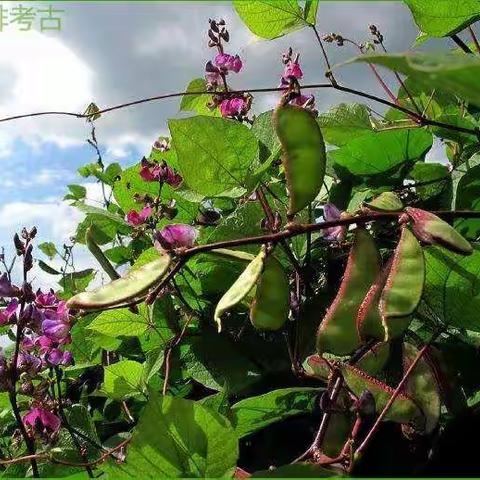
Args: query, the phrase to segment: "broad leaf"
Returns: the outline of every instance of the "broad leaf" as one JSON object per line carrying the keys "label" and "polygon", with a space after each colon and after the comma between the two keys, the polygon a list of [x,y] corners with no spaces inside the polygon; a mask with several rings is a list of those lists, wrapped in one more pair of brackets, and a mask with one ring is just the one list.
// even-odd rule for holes
{"label": "broad leaf", "polygon": [[123,360],[104,367],[104,382],[101,391],[102,392],[109,397],[120,400],[130,396],[142,393],[143,389],[142,379],[143,365],[135,361],[129,360]]}
{"label": "broad leaf", "polygon": [[349,62],[366,62],[380,65],[413,78],[420,84],[427,88],[437,88],[442,91],[450,93],[475,104],[480,106],[480,91],[478,87],[478,80],[480,73],[480,58],[474,55],[422,53],[407,53],[405,54],[367,54],[354,58]]}
{"label": "broad leaf", "polygon": [[329,153],[329,157],[334,161],[333,167],[340,176],[371,176],[395,170],[406,163],[412,163],[425,155],[432,145],[432,135],[423,129],[403,129],[397,130],[368,133],[354,138],[344,146]]}
{"label": "broad leaf", "polygon": [[184,179],[190,188],[203,195],[214,196],[235,189],[237,195],[244,192],[243,188],[246,184],[250,166],[258,156],[258,142],[253,134],[245,125],[229,119],[200,116],[179,120],[169,120],[169,127],[177,154],[179,168]]}
{"label": "broad leaf", "polygon": [[238,457],[238,440],[232,428],[224,418],[199,404],[189,400],[153,394],[144,410],[127,451],[126,463],[111,465],[108,469],[112,478],[150,478],[154,479],[180,477],[213,478],[231,476]]}
{"label": "broad leaf", "polygon": [[333,107],[325,113],[320,114],[317,120],[320,126],[326,143],[338,146],[344,145],[356,137],[373,131],[368,108],[362,104],[347,104],[343,103]]}
{"label": "broad leaf", "polygon": [[188,111],[195,112],[200,115],[216,116],[220,115],[218,108],[211,109],[207,107],[207,104],[212,101],[212,95],[203,93],[195,95],[190,94],[193,92],[205,92],[207,88],[205,80],[201,78],[197,78],[190,82],[186,90],[190,95],[183,95],[180,107],[180,111]]}
{"label": "broad leaf", "polygon": [[138,336],[145,332],[148,327],[148,320],[141,315],[133,313],[127,309],[116,309],[102,312],[89,324],[88,329],[93,330],[102,334],[114,337],[125,336]]}
{"label": "broad leaf", "polygon": [[[256,35],[262,38],[269,39],[273,39],[299,29],[307,25],[301,8],[296,0],[234,0],[234,6],[239,16],[249,29]],[[308,22],[312,22],[313,11],[308,18]]]}
{"label": "broad leaf", "polygon": [[480,320],[478,313],[480,306],[480,282],[478,281],[480,268],[480,250],[475,248],[473,254],[467,257],[450,252],[442,248],[434,247],[425,248],[426,270],[426,280],[423,298],[427,306],[423,310],[425,314],[452,326],[480,332]]}
{"label": "broad leaf", "polygon": [[273,423],[278,422],[295,415],[303,414],[312,412],[315,408],[316,400],[319,394],[318,388],[287,388],[272,391],[263,395],[247,398],[233,405],[231,409],[231,417],[232,423],[238,436],[243,437],[263,428]]}
{"label": "broad leaf", "polygon": [[415,21],[421,31],[433,37],[445,37],[456,33],[464,29],[469,25],[480,19],[480,3],[476,0],[403,0],[411,10]]}

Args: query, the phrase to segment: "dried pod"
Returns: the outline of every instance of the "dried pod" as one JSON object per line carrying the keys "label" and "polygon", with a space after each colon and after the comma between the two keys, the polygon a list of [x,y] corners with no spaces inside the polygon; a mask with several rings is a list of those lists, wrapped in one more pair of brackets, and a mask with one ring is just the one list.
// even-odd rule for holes
{"label": "dried pod", "polygon": [[357,228],[354,243],[350,252],[342,282],[336,297],[326,314],[320,326],[317,336],[317,349],[319,353],[328,352],[338,355],[346,355],[357,349],[361,342],[357,334],[355,322],[359,308],[369,289],[380,271],[380,259],[378,251],[372,236],[363,228]]}
{"label": "dried pod", "polygon": [[378,211],[399,211],[403,210],[403,204],[399,197],[395,193],[391,192],[384,192],[369,202],[365,202],[365,206],[366,206],[370,209]]}
{"label": "dried pod", "polygon": [[472,253],[473,249],[470,243],[451,226],[437,216],[429,212],[417,208],[407,207],[406,212],[413,222],[412,229],[418,239],[427,244],[439,244],[452,251],[458,253],[468,255]]}
{"label": "dried pod", "polygon": [[124,304],[131,300],[141,298],[146,295],[149,289],[159,283],[169,268],[171,261],[171,256],[164,254],[158,259],[144,265],[134,270],[130,270],[125,276],[88,292],[83,292],[74,296],[67,302],[67,306],[71,308],[87,310],[95,310]]}
{"label": "dried pod", "polygon": [[288,105],[284,105],[277,108],[274,114],[274,121],[275,129],[283,149],[282,162],[284,167],[289,197],[288,215],[292,216],[310,204],[316,197],[322,187],[326,162],[326,155],[323,137],[318,124],[309,112],[302,108]]}

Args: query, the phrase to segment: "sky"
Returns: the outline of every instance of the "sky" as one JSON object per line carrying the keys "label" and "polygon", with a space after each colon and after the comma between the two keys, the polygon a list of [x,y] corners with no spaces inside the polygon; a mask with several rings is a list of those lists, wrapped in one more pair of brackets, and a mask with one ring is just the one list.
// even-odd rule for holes
{"label": "sky", "polygon": [[[324,82],[324,66],[313,32],[308,28],[273,41],[259,40],[243,25],[229,2],[47,2],[28,2],[29,7],[45,9],[48,5],[61,10],[62,26],[60,31],[40,31],[39,19],[35,19],[30,30],[21,32],[19,24],[6,24],[0,32],[0,117],[45,110],[62,110],[82,112],[92,100],[101,108],[159,94],[183,90],[190,81],[203,75],[204,66],[214,53],[207,45],[208,18],[225,18],[230,34],[229,54],[239,53],[244,63],[243,71],[229,80],[233,87],[248,88],[277,86],[282,69],[281,55],[289,46],[300,53],[305,83]],[[82,215],[62,201],[68,183],[84,184],[89,200],[94,205],[101,199],[99,185],[78,175],[76,168],[95,159],[94,151],[86,142],[90,130],[85,121],[71,117],[35,117],[0,124],[0,245],[11,251],[11,237],[24,226],[38,226],[38,241],[52,241],[60,245],[69,239]],[[375,24],[382,30],[388,50],[403,51],[410,47],[418,32],[405,5],[395,1],[322,1],[319,8],[316,26],[322,34],[336,32],[360,42],[367,39],[368,25]],[[96,124],[97,137],[106,164],[114,161],[128,166],[138,161],[159,135],[167,133],[166,121],[179,115],[179,98],[116,111],[103,116]],[[369,73],[366,65],[345,66],[336,77],[344,84],[382,96],[382,92]],[[324,90],[315,92],[318,111],[324,111],[334,104],[360,99],[339,92]],[[339,63],[357,54],[350,46],[340,47],[328,45],[328,52],[332,64]],[[260,112],[273,107],[278,99],[277,94],[256,95],[254,102],[255,111]],[[0,10],[7,19],[10,10],[22,2],[0,2]],[[84,251],[77,256],[78,268],[92,264]],[[53,280],[37,272],[38,277],[48,283]]]}

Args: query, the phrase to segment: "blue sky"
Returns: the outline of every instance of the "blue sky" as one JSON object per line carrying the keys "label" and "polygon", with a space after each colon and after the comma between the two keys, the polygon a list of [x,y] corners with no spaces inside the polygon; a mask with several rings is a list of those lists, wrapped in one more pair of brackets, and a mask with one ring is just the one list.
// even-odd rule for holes
{"label": "blue sky", "polygon": [[[7,27],[0,34],[0,117],[40,110],[58,110],[83,111],[92,100],[103,107],[140,98],[183,89],[191,79],[202,76],[205,62],[213,55],[207,46],[208,18],[226,18],[231,36],[229,53],[239,53],[244,61],[244,70],[232,80],[233,87],[255,87],[276,86],[282,70],[281,55],[289,46],[300,53],[306,82],[323,82],[323,64],[312,31],[297,32],[272,42],[258,40],[241,24],[229,2],[42,2],[64,10],[62,31],[58,32],[20,31],[14,26]],[[62,202],[67,183],[83,183],[92,202],[98,201],[100,190],[94,182],[80,178],[76,172],[78,167],[94,159],[94,151],[85,143],[90,131],[84,121],[74,118],[39,117],[0,124],[0,246],[10,247],[12,234],[23,226],[38,225],[40,241],[50,240],[62,244],[72,233],[82,215]],[[381,29],[388,47],[394,52],[409,49],[417,34],[408,9],[400,2],[342,2],[321,2],[318,17],[318,28],[322,34],[334,31],[359,41],[367,39],[368,24],[374,23]],[[166,120],[178,114],[179,100],[171,100],[113,112],[97,121],[97,133],[106,163],[118,161],[125,165],[138,161],[158,135],[166,132]],[[342,83],[380,95],[384,95],[364,65],[354,65],[342,70],[339,76]],[[315,93],[320,112],[339,102],[360,100],[340,93],[324,90]],[[349,47],[328,47],[332,63],[339,63],[357,54]],[[274,93],[255,97],[256,112],[273,107],[278,98]],[[90,262],[82,253],[78,258],[80,268]],[[19,4],[14,2],[0,2],[6,9]]]}

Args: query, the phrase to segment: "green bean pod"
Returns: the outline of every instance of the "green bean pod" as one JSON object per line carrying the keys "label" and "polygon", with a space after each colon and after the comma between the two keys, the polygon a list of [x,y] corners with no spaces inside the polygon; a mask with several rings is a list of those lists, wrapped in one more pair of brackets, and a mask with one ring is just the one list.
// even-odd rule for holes
{"label": "green bean pod", "polygon": [[337,295],[327,312],[319,328],[317,335],[317,350],[320,354],[327,352],[339,355],[348,355],[362,343],[357,333],[356,320],[358,309],[378,274],[380,269],[380,259],[378,251],[372,236],[362,227],[356,230],[354,243],[350,252],[343,278]]}
{"label": "green bean pod", "polygon": [[224,313],[242,301],[250,292],[255,286],[262,272],[266,258],[266,251],[263,247],[260,252],[247,266],[241,274],[220,300],[217,305],[214,314],[214,319],[217,324],[219,333],[222,329],[221,316]]}
{"label": "green bean pod", "polygon": [[[406,392],[416,403],[423,412],[426,418],[425,429],[426,434],[431,433],[437,425],[440,417],[441,403],[440,389],[433,369],[427,354],[424,354],[417,363],[407,381],[406,388]],[[415,359],[418,354],[418,349],[409,343],[403,343],[403,362],[404,372],[406,372]]]}
{"label": "green bean pod", "polygon": [[274,256],[269,255],[265,261],[264,265],[264,269],[258,280],[254,299],[251,305],[250,312],[250,320],[255,328],[261,330],[278,330],[283,326],[288,317],[290,307],[289,302],[289,285],[287,276],[280,262]]}
{"label": "green bean pod", "polygon": [[385,331],[385,341],[400,336],[410,323],[410,317],[417,307],[422,295],[425,279],[425,262],[422,248],[412,232],[404,226],[402,230],[401,236],[391,261],[391,267],[379,303],[380,314]]}
{"label": "green bean pod", "polygon": [[305,109],[289,105],[277,107],[273,117],[275,129],[283,149],[282,162],[284,168],[289,196],[289,206],[287,214],[291,217],[306,207],[316,198],[322,186],[325,172],[326,160],[326,152],[322,134],[318,124],[313,116]]}
{"label": "green bean pod", "polygon": [[94,310],[111,307],[128,303],[129,301],[139,299],[146,295],[149,289],[159,283],[167,272],[171,262],[171,257],[165,254],[158,259],[146,264],[135,270],[130,270],[125,276],[97,288],[91,291],[79,293],[67,301],[67,306],[71,308],[87,310]]}
{"label": "green bean pod", "polygon": [[[369,375],[354,366],[343,364],[338,364],[340,370],[349,389],[358,397],[366,390],[372,394],[375,400],[375,404],[377,415],[381,412],[392,396],[394,392],[393,388]],[[404,393],[398,394],[393,403],[385,415],[384,420],[388,420],[404,424],[410,424],[417,430],[423,431],[425,426],[425,418],[422,412],[413,400]]]}
{"label": "green bean pod", "polygon": [[365,202],[365,205],[369,208],[373,210],[380,211],[399,211],[403,210],[403,204],[399,197],[395,193],[391,192],[384,192],[379,195],[369,202]]}

